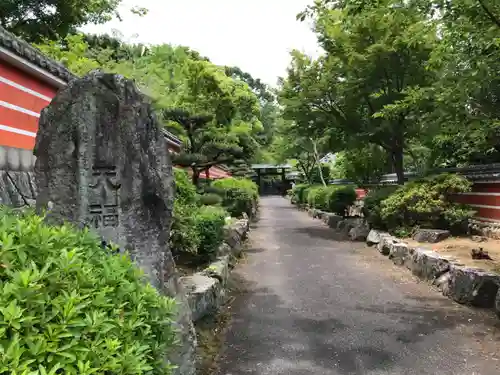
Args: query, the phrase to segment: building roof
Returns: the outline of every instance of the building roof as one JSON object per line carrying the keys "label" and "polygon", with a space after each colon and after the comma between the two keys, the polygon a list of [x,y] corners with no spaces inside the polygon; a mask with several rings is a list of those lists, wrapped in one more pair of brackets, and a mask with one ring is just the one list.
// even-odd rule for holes
{"label": "building roof", "polygon": [[61,64],[47,57],[40,51],[25,41],[17,37],[0,26],[0,49],[5,50],[1,52],[8,52],[24,59],[37,67],[66,82],[68,82],[77,77]]}

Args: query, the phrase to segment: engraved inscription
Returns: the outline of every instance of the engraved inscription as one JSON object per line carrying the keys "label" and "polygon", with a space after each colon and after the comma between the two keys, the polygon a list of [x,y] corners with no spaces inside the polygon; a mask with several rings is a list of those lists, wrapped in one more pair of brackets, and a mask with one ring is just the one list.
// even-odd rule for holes
{"label": "engraved inscription", "polygon": [[121,185],[117,182],[116,167],[112,166],[94,166],[92,173],[92,181],[90,185],[89,207],[90,225],[94,226],[96,229],[102,227],[118,227],[118,192]]}

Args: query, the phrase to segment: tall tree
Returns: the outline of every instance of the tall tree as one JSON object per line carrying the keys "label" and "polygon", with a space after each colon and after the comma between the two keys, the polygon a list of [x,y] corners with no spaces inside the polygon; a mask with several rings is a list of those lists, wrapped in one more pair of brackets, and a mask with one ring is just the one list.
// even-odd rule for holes
{"label": "tall tree", "polygon": [[426,69],[436,38],[433,21],[418,12],[414,3],[393,0],[365,1],[350,0],[333,2],[324,0],[317,2],[298,18],[312,17],[319,40],[326,54],[314,62],[296,51],[281,93],[287,116],[298,118],[309,117],[313,128],[323,134],[328,133],[336,141],[341,138],[347,145],[350,141],[371,143],[381,146],[390,155],[399,183],[404,183],[403,155],[409,141],[421,132],[423,126],[417,119],[419,113],[406,103],[417,88],[428,86],[433,81],[433,72]]}
{"label": "tall tree", "polygon": [[[122,0],[5,0],[0,1],[0,25],[15,34],[31,42],[39,42],[44,39],[55,40],[66,37],[70,33],[76,30],[76,28],[88,23],[103,23],[109,20],[116,14],[116,9]],[[145,11],[136,7],[135,11],[141,14]]]}

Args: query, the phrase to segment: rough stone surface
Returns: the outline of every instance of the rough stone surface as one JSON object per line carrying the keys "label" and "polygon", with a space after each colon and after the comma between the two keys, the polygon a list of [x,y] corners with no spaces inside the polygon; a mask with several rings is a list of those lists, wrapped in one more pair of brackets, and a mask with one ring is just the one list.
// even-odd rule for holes
{"label": "rough stone surface", "polygon": [[120,76],[98,72],[92,72],[83,78],[73,81],[63,90],[58,93],[51,103],[41,114],[34,152],[36,156],[35,174],[38,191],[36,208],[43,209],[52,204],[48,219],[56,222],[69,221],[77,225],[90,227],[106,240],[118,244],[122,250],[127,250],[149,278],[151,284],[166,294],[177,299],[179,315],[176,322],[180,331],[180,349],[169,358],[178,366],[177,374],[194,374],[194,355],[196,340],[187,299],[177,277],[173,258],[168,245],[168,239],[172,217],[173,197],[173,184],[172,167],[165,140],[152,108],[132,82]]}
{"label": "rough stone surface", "polygon": [[343,219],[343,217],[332,213],[327,213],[323,216],[323,220],[330,228],[335,229],[336,229],[340,221],[341,222]]}
{"label": "rough stone surface", "polygon": [[480,269],[467,267],[460,265],[451,265],[450,269],[449,296],[458,303],[471,305],[478,307],[490,308],[495,306],[495,300],[497,296],[500,283],[500,275]]}
{"label": "rough stone surface", "polygon": [[387,233],[372,229],[369,233],[366,240],[367,245],[370,246],[377,245],[381,240],[384,237],[391,236]]}
{"label": "rough stone surface", "polygon": [[448,230],[428,229],[419,229],[414,235],[413,239],[419,242],[436,243],[442,241],[446,239],[450,236],[450,232]]}
{"label": "rough stone surface", "polygon": [[223,296],[222,286],[219,280],[213,277],[207,276],[201,273],[197,273],[190,276],[182,277],[181,282],[188,293],[188,299],[190,308],[192,313],[193,321],[197,321],[208,314],[212,313],[218,309],[220,305],[222,294]]}
{"label": "rough stone surface", "polygon": [[379,242],[377,245],[377,250],[382,254],[387,256],[390,254],[391,248],[396,242],[396,239],[391,236],[385,236],[381,237]]}
{"label": "rough stone surface", "polygon": [[431,250],[423,248],[416,248],[412,256],[412,265],[411,269],[413,274],[425,280],[433,281],[449,270],[450,266],[450,260]]}
{"label": "rough stone surface", "polygon": [[219,247],[217,250],[217,256],[219,257],[231,254],[231,247],[225,242],[223,242]]}
{"label": "rough stone surface", "polygon": [[349,231],[349,237],[351,241],[365,241],[370,231],[370,227],[366,221],[362,221],[358,223]]}
{"label": "rough stone surface", "polygon": [[450,285],[451,276],[450,272],[445,272],[444,274],[440,276],[435,280],[435,284],[442,293],[443,295],[447,296],[449,295]]}
{"label": "rough stone surface", "polygon": [[406,264],[410,255],[410,249],[408,245],[408,244],[401,242],[395,242],[389,246],[389,259],[391,259],[395,265],[397,265],[402,266]]}
{"label": "rough stone surface", "polygon": [[34,179],[33,172],[5,170],[0,170],[0,204],[11,206],[17,208],[27,206],[34,206],[36,195],[36,185]]}
{"label": "rough stone surface", "polygon": [[239,219],[235,224],[229,225],[224,228],[224,236],[225,242],[231,249],[232,254],[237,257],[241,255],[243,241],[245,240],[248,234],[249,230],[249,219]]}
{"label": "rough stone surface", "polygon": [[217,259],[216,261],[211,263],[206,269],[202,271],[202,274],[206,276],[215,278],[220,281],[223,287],[225,287],[229,276],[230,262],[230,256],[226,255]]}
{"label": "rough stone surface", "polygon": [[336,230],[340,232],[346,235],[346,236],[349,235],[350,230],[356,227],[363,225],[364,221],[362,218],[347,218],[338,222]]}

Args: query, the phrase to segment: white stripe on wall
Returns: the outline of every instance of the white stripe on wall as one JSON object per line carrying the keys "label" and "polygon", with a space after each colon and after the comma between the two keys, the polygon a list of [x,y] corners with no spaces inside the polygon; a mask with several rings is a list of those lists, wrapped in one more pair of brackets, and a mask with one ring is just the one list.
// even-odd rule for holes
{"label": "white stripe on wall", "polygon": [[478,208],[495,209],[500,209],[500,206],[485,205],[475,204],[466,204],[469,206]]}
{"label": "white stripe on wall", "polygon": [[473,217],[474,220],[484,221],[496,223],[500,223],[500,220],[487,218],[483,217]]}
{"label": "white stripe on wall", "polygon": [[39,118],[40,116],[40,114],[36,112],[18,106],[4,101],[0,101],[0,106],[7,108],[23,113],[27,114],[31,116]]}
{"label": "white stripe on wall", "polygon": [[459,193],[459,195],[463,195],[480,196],[500,196],[500,192],[466,192],[464,193]]}
{"label": "white stripe on wall", "polygon": [[27,93],[42,99],[48,102],[49,102],[53,99],[49,97],[38,92],[28,88],[22,85],[8,79],[4,77],[0,76],[0,82],[2,82],[8,85]]}
{"label": "white stripe on wall", "polygon": [[5,131],[28,136],[35,138],[36,137],[36,133],[8,126],[4,125],[0,125],[0,130],[4,130]]}

